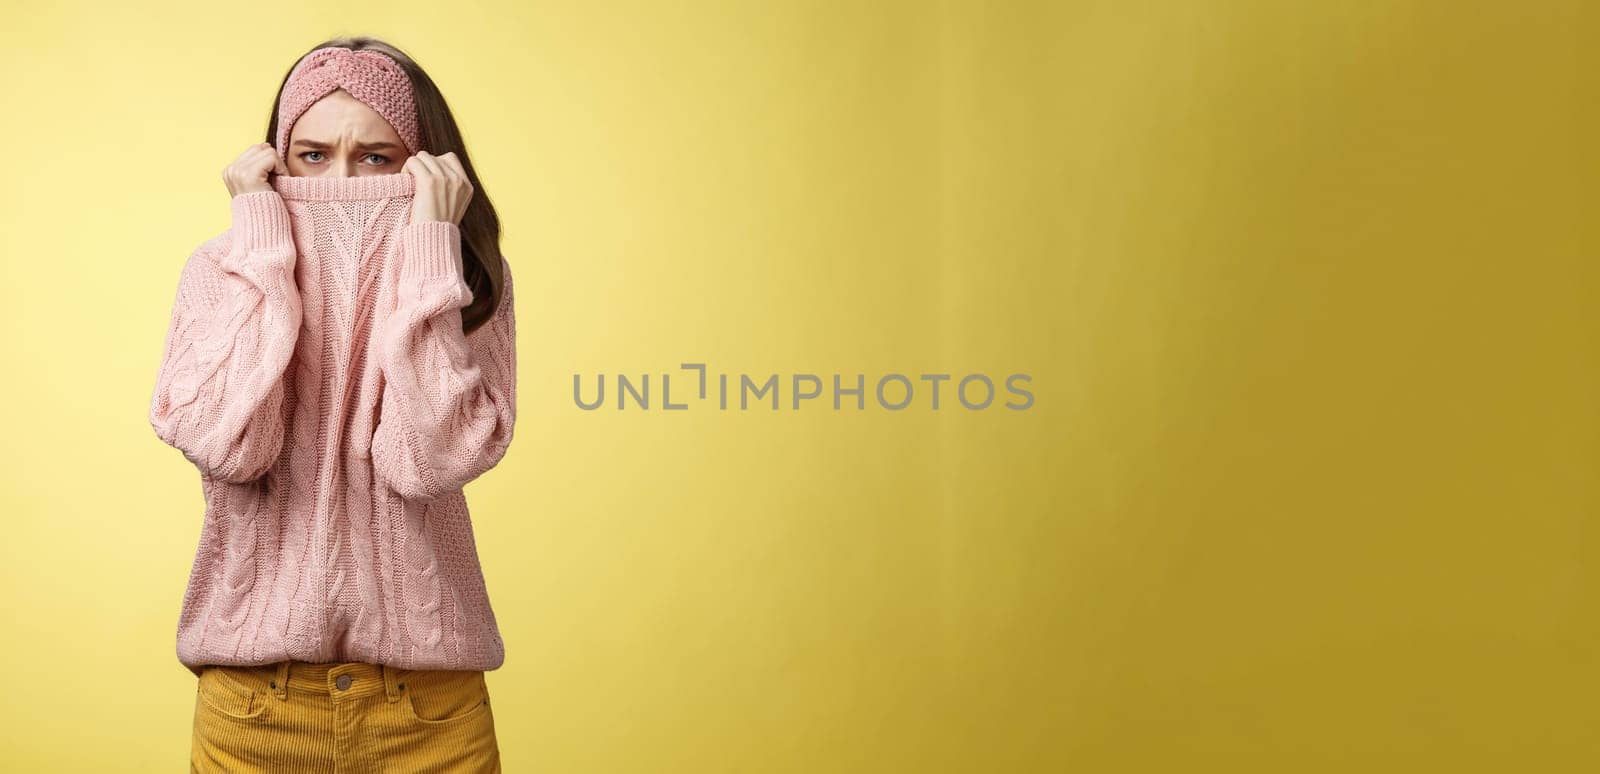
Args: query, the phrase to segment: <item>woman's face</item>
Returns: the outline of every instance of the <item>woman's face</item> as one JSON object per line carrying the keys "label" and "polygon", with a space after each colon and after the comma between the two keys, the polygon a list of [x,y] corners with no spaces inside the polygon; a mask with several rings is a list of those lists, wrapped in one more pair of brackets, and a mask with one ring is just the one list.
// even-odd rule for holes
{"label": "woman's face", "polygon": [[292,127],[286,154],[290,176],[350,177],[400,173],[408,155],[401,138],[381,115],[342,89],[336,89],[307,109]]}

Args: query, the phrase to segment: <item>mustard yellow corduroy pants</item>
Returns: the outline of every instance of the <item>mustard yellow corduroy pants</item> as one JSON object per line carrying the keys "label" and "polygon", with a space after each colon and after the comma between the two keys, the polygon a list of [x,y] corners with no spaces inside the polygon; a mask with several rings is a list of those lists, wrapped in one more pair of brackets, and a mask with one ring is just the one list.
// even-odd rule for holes
{"label": "mustard yellow corduroy pants", "polygon": [[500,772],[499,754],[484,672],[480,671],[406,670],[362,662],[317,663],[287,661],[255,667],[205,666],[198,679],[191,758],[191,772],[334,772],[344,774],[371,772]]}

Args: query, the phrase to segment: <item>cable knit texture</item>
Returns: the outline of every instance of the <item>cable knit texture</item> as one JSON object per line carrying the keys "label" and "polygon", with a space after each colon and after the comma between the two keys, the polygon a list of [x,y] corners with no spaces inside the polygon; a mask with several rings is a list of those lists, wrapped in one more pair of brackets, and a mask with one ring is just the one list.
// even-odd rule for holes
{"label": "cable knit texture", "polygon": [[494,670],[503,663],[503,645],[485,587],[462,487],[498,463],[511,442],[515,416],[515,326],[510,266],[502,260],[505,293],[493,318],[464,336],[461,311],[473,299],[462,273],[461,233],[451,222],[409,222],[415,178],[402,174],[346,178],[276,177],[271,190],[234,196],[231,229],[201,245],[182,270],[148,420],[158,436],[199,468],[205,518],[177,627],[178,660],[198,675],[202,665],[260,665],[282,660],[370,662],[410,669]]}

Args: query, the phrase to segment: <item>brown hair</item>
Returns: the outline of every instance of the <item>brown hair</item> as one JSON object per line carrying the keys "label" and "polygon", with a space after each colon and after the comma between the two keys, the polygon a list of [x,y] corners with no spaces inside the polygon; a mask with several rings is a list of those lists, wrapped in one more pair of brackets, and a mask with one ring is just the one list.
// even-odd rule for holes
{"label": "brown hair", "polygon": [[[474,170],[456,122],[440,90],[411,57],[392,45],[372,36],[334,38],[318,44],[301,56],[323,48],[332,47],[377,51],[392,58],[408,76],[412,84],[422,148],[418,149],[436,155],[454,151],[472,184],[473,194],[460,224],[465,280],[475,296],[472,303],[462,309],[463,333],[470,333],[492,317],[501,299],[504,282],[501,251],[499,244],[501,231],[498,217]],[[274,99],[266,135],[266,143],[275,144],[279,119],[278,103],[293,66],[286,72]]]}

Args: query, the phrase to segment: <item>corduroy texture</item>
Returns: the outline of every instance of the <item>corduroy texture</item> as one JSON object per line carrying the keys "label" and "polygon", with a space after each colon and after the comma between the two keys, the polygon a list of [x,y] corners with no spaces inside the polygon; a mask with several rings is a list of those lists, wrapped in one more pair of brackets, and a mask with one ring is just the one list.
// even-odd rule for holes
{"label": "corduroy texture", "polygon": [[148,419],[154,430],[199,469],[206,516],[178,622],[177,654],[194,673],[205,664],[249,666],[291,659],[313,662],[358,661],[410,669],[492,670],[503,664],[503,646],[481,573],[463,486],[498,463],[512,440],[516,400],[515,320],[511,269],[503,258],[504,296],[495,315],[469,336],[462,333],[461,311],[473,298],[463,276],[459,229],[449,222],[408,222],[415,178],[402,174],[346,178],[277,177],[271,190],[233,197],[231,229],[201,245],[182,270]]}
{"label": "corduroy texture", "polygon": [[300,60],[287,78],[279,99],[276,147],[279,156],[287,162],[287,148],[292,126],[309,107],[336,89],[341,88],[382,116],[395,130],[412,154],[424,149],[420,147],[419,123],[415,107],[413,88],[409,78],[394,60],[377,51],[329,47],[313,51]]}
{"label": "corduroy texture", "polygon": [[361,663],[306,664],[299,661],[254,667],[206,667],[197,679],[191,751],[191,772],[294,772],[301,774],[347,772],[499,772],[501,767],[489,693],[483,671],[408,671]]}

